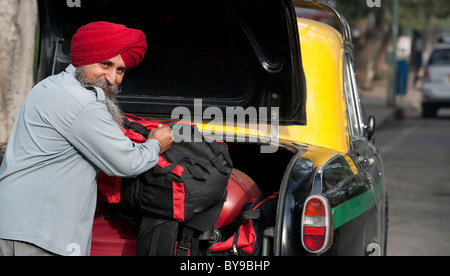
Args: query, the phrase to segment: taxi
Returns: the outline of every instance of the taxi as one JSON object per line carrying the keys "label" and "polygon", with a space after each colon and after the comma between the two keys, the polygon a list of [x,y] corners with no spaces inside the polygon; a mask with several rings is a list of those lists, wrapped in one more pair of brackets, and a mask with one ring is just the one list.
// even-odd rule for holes
{"label": "taxi", "polygon": [[[382,255],[386,253],[387,227],[387,200],[382,159],[374,143],[375,119],[366,116],[360,101],[355,75],[350,27],[340,13],[329,4],[316,1],[282,0],[158,0],[146,2],[130,0],[79,1],[80,5],[68,5],[69,1],[39,0],[40,34],[39,63],[37,69],[37,81],[62,71],[70,64],[70,39],[79,27],[93,21],[106,21],[118,23],[144,31],[148,37],[149,50],[142,64],[126,73],[121,94],[118,100],[123,111],[140,117],[164,121],[181,121],[195,122],[204,133],[226,142],[235,167],[250,177],[262,192],[279,192],[275,227],[266,230],[264,254],[277,256],[316,255]],[[336,17],[338,28],[319,22],[295,16],[295,7],[325,11]]]}

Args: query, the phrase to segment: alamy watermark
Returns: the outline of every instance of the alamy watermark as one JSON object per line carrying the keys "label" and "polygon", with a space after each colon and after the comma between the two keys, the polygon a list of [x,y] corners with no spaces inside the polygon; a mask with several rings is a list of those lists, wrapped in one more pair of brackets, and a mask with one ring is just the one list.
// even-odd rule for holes
{"label": "alamy watermark", "polygon": [[[229,143],[234,142],[240,142],[261,143],[261,153],[275,153],[279,147],[279,107],[273,107],[269,109],[266,107],[248,107],[245,109],[242,107],[226,107],[225,113],[218,107],[208,107],[203,112],[202,99],[194,99],[194,114],[186,107],[181,106],[174,109],[171,115],[171,119],[180,121],[173,126],[172,131],[177,134],[174,137],[174,142],[201,142],[203,137],[194,137],[194,141],[192,141],[192,135],[190,126],[192,122],[196,125],[201,125],[205,120],[210,122],[203,127],[202,134],[207,137]],[[226,133],[219,129],[222,127],[226,128]],[[270,114],[270,122],[267,121]]]}
{"label": "alamy watermark", "polygon": [[381,0],[366,0],[367,6],[370,8],[380,8],[381,6]]}
{"label": "alamy watermark", "polygon": [[81,7],[81,0],[66,0],[67,6],[70,8],[77,7],[77,8]]}

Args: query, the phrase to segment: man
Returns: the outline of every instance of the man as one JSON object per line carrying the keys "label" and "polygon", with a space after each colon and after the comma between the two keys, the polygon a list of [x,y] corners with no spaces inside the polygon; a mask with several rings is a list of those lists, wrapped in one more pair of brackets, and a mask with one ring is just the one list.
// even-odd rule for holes
{"label": "man", "polygon": [[0,169],[0,255],[89,255],[92,226],[96,205],[96,176],[100,170],[111,176],[132,177],[151,169],[158,162],[158,155],[168,149],[172,143],[172,133],[169,127],[163,127],[153,130],[144,144],[133,144],[120,130],[119,110],[114,101],[115,95],[120,92],[120,85],[127,70],[136,67],[143,59],[147,48],[146,37],[141,31],[106,22],[94,22],[80,28],[72,39],[71,56],[72,64],[63,72],[58,75],[49,77],[35,86],[28,95],[17,118],[9,140],[7,151]]}

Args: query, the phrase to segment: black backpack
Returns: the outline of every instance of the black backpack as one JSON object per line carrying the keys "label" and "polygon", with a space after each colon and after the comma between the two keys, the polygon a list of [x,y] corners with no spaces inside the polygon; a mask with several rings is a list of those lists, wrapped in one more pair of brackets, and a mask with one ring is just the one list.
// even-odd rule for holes
{"label": "black backpack", "polygon": [[[227,195],[227,186],[230,175],[233,168],[227,145],[219,141],[203,136],[195,125],[184,125],[181,133],[174,131],[174,140],[182,142],[174,143],[169,150],[160,155],[158,164],[154,168],[134,179],[123,179],[120,206],[139,211],[142,216],[137,243],[137,255],[143,255],[187,255],[190,250],[191,255],[197,254],[197,250],[200,240],[209,240],[214,238],[214,224],[218,218]],[[134,121],[131,125],[125,126],[137,132],[142,131]],[[149,133],[143,133],[144,137]]]}

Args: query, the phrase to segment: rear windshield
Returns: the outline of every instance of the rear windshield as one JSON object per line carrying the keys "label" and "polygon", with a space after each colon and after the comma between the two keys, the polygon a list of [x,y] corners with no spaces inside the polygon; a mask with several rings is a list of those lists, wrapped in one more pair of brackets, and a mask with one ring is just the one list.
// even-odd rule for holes
{"label": "rear windshield", "polygon": [[430,58],[429,65],[450,65],[450,49],[438,49],[440,50],[435,50],[432,54]]}

